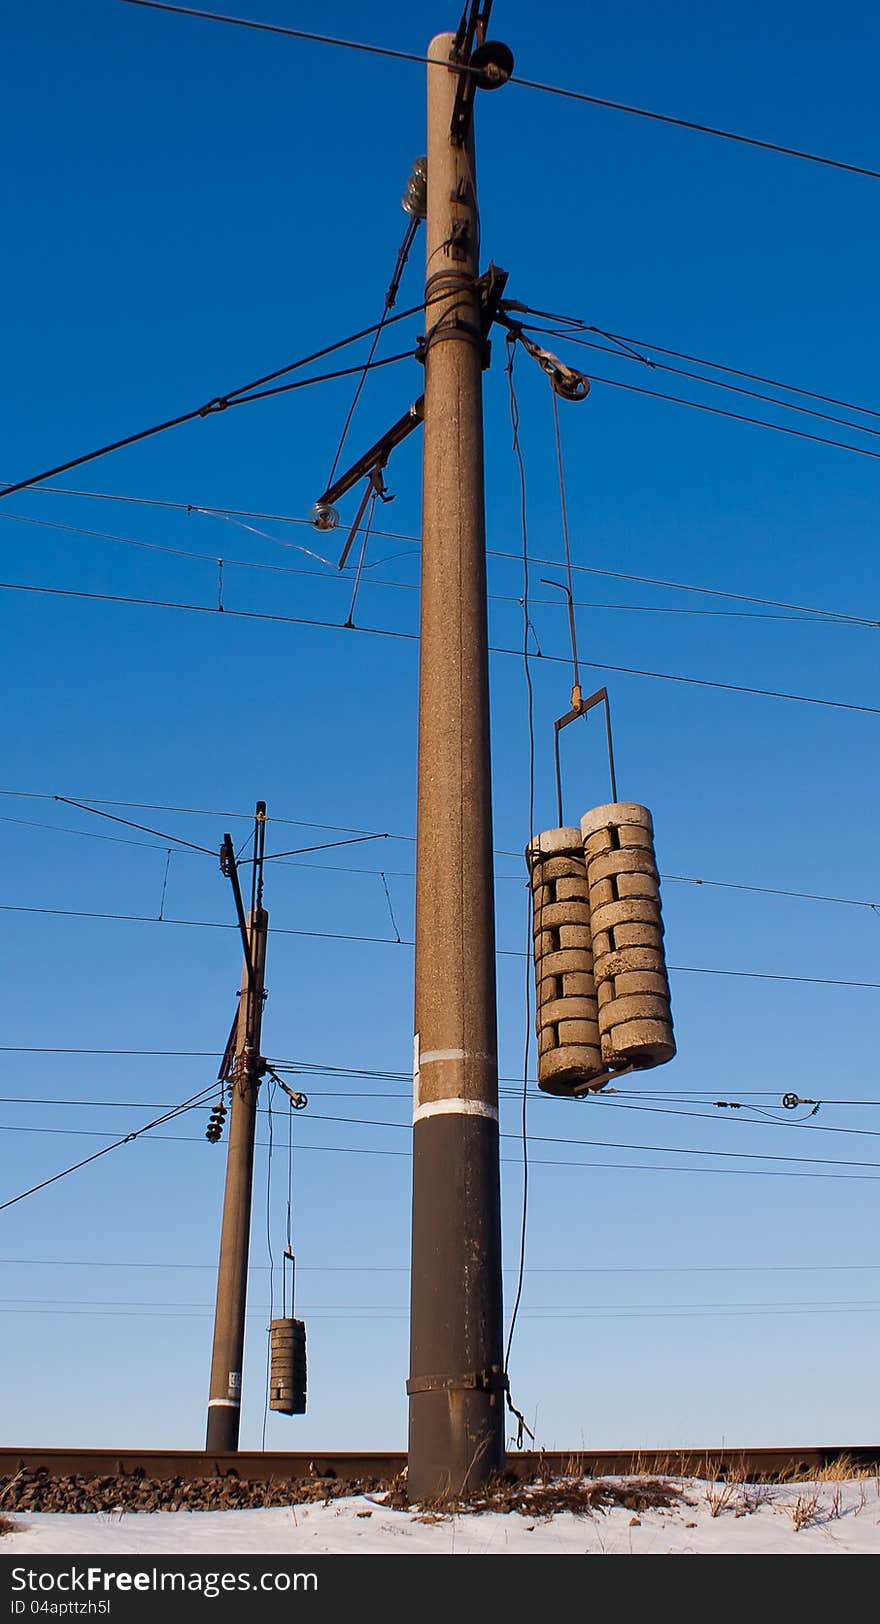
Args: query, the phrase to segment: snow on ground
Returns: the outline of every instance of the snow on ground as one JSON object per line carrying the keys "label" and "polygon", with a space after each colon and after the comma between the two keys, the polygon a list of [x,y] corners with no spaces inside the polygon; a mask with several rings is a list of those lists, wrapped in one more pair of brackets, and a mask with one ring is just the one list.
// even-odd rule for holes
{"label": "snow on ground", "polygon": [[248,1511],[72,1514],[14,1514],[15,1532],[0,1539],[0,1553],[11,1556],[137,1554],[202,1556],[364,1554],[789,1554],[880,1554],[880,1478],[868,1477],[837,1482],[754,1486],[675,1480],[685,1498],[674,1508],[646,1510],[638,1516],[619,1507],[582,1516],[566,1513],[533,1520],[511,1511],[439,1517],[383,1508],[380,1497],[360,1496],[331,1502]]}

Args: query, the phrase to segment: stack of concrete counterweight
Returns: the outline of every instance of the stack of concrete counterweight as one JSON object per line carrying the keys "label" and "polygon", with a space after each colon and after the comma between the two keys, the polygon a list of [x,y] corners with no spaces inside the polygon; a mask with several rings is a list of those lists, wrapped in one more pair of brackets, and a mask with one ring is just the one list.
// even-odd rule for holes
{"label": "stack of concrete counterweight", "polygon": [[533,893],[539,1088],[547,1092],[568,1096],[602,1087],[615,1071],[652,1068],[669,1060],[676,1054],[664,953],[659,881],[654,852],[652,819],[648,809],[635,803],[617,802],[588,811],[578,828],[557,828],[533,837],[526,852]]}
{"label": "stack of concrete counterweight", "polygon": [[304,1321],[286,1317],[271,1320],[270,1325],[270,1384],[269,1409],[290,1415],[306,1413],[307,1366],[306,1361],[306,1334]]}

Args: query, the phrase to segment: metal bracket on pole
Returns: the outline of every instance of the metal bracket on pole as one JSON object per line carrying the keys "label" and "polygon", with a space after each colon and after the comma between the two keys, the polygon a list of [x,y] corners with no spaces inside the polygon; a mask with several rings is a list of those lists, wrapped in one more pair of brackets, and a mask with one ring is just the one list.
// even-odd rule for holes
{"label": "metal bracket on pole", "polygon": [[391,452],[422,423],[424,410],[424,398],[420,397],[408,409],[406,413],[337,480],[319,497],[315,505],[318,510],[331,506],[363,478],[367,477],[375,470],[383,470]]}
{"label": "metal bracket on pole", "polygon": [[238,1021],[238,1013],[236,1009],[218,1073],[218,1081],[223,1082],[231,1081],[233,1075]]}
{"label": "metal bracket on pole", "polygon": [[487,1391],[492,1393],[509,1392],[509,1379],[500,1367],[494,1366],[487,1370],[450,1376],[429,1376],[410,1378],[405,1385],[408,1394],[442,1391]]}
{"label": "metal bracket on pole", "polygon": [[[469,0],[461,19],[454,41],[451,57],[451,67],[470,65],[474,45],[478,48],[484,44],[486,29],[493,0]],[[462,146],[469,132],[477,78],[477,73],[463,73],[459,75],[453,109],[450,132],[452,145]]]}
{"label": "metal bracket on pole", "polygon": [[[231,881],[245,964],[247,1009],[246,1028],[248,1034],[246,1064],[249,1073],[257,1082],[266,1068],[258,1054],[251,1052],[253,1047],[250,1035],[254,1032],[256,1008],[255,1003],[256,980],[253,956],[252,926],[262,905],[265,850],[266,804],[261,801],[256,806],[254,831],[255,853],[251,862],[251,926],[245,913],[237,862],[231,835],[226,832],[220,851],[220,870]],[[236,1012],[218,1075],[219,1080],[230,1080],[234,1074],[233,1058],[238,1034],[238,1014]]]}
{"label": "metal bracket on pole", "polygon": [[249,986],[253,983],[254,974],[251,947],[250,934],[245,913],[233,843],[231,835],[226,832],[220,851],[220,862],[221,872],[231,881],[236,910],[237,920],[241,936]]}
{"label": "metal bracket on pole", "polygon": [[[482,370],[487,370],[491,361],[491,346],[487,336],[494,322],[503,319],[499,314],[503,294],[509,274],[491,261],[486,271],[472,283],[480,303],[479,327],[460,318],[454,305],[446,311],[418,342],[416,351],[417,359],[424,363],[431,347],[439,341],[458,338],[482,344]],[[431,302],[447,295],[451,298],[465,287],[471,287],[470,279],[463,274],[453,271],[439,271],[430,278]]]}
{"label": "metal bracket on pole", "polygon": [[508,280],[508,273],[490,261],[487,269],[478,280],[477,287],[480,297],[484,347],[483,370],[488,369],[491,359],[491,347],[488,336],[493,323],[498,319],[501,300]]}
{"label": "metal bracket on pole", "polygon": [[499,88],[510,79],[514,65],[513,54],[507,46],[497,41],[487,41],[486,36],[492,0],[471,0],[461,19],[452,48],[450,67],[453,72],[459,67],[470,70],[459,74],[450,128],[450,139],[453,146],[462,147],[470,132],[476,89],[492,90]]}
{"label": "metal bracket on pole", "polygon": [[[368,482],[339,563],[339,569],[344,566],[372,489],[384,502],[391,499],[385,489],[383,473],[391,454],[424,420],[424,397],[420,396],[397,421],[332,484],[320,495],[315,504],[315,512],[326,512],[363,478]],[[507,272],[490,262],[488,270],[475,282],[481,305],[481,330],[486,345],[484,367],[489,365],[488,331],[499,316],[500,304],[508,278]],[[424,359],[427,340],[421,340],[418,352],[420,359]]]}

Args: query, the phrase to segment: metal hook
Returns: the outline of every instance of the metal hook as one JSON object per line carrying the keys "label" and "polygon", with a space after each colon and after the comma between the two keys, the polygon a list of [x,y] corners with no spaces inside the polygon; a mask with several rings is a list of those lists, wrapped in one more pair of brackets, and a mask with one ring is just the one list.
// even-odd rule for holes
{"label": "metal hook", "polygon": [[582,698],[579,676],[579,669],[573,596],[570,588],[567,584],[548,578],[541,577],[541,583],[555,588],[564,592],[567,600],[570,637],[573,668],[573,683],[570,702],[573,707],[580,705]]}

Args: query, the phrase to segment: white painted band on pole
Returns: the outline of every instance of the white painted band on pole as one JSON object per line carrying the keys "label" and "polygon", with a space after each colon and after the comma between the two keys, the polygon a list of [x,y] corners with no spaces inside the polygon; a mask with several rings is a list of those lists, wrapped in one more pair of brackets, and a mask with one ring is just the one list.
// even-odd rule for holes
{"label": "white painted band on pole", "polygon": [[208,1407],[227,1407],[240,1408],[240,1399],[216,1398],[211,1398],[208,1402]]}
{"label": "white painted band on pole", "polygon": [[487,1053],[477,1052],[469,1053],[463,1049],[452,1048],[425,1052],[420,1054],[419,1061],[420,1067],[429,1064],[450,1061],[475,1060],[495,1064],[496,1057]]}
{"label": "white painted band on pole", "polygon": [[479,1116],[498,1122],[498,1108],[482,1101],[457,1098],[447,1098],[425,1102],[415,1109],[413,1119],[414,1123],[436,1116],[452,1114]]}

